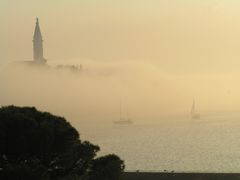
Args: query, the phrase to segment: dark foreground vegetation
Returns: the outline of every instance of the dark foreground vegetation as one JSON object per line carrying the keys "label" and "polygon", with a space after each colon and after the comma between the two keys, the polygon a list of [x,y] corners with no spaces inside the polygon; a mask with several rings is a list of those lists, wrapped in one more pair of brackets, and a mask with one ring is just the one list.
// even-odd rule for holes
{"label": "dark foreground vegetation", "polygon": [[9,106],[0,108],[0,180],[62,180],[60,179],[68,180],[119,180],[124,168],[124,163],[119,157],[113,154],[96,158],[96,154],[100,149],[98,146],[94,145],[87,141],[81,141],[77,130],[68,122],[63,118],[56,116],[46,112],[40,112],[33,107],[24,107]]}
{"label": "dark foreground vegetation", "polygon": [[240,180],[240,173],[159,173],[141,172],[125,172],[122,177],[125,180]]}

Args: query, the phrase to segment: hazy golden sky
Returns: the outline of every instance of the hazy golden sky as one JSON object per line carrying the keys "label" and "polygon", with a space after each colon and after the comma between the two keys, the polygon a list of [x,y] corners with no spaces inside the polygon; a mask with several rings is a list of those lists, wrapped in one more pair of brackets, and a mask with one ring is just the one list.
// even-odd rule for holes
{"label": "hazy golden sky", "polygon": [[[165,115],[184,114],[188,117],[193,97],[195,97],[197,104],[197,108],[200,112],[229,111],[240,111],[240,85],[238,84],[240,77],[239,69],[240,65],[240,1],[232,0],[114,0],[0,0],[0,67],[8,62],[20,60],[32,60],[32,40],[36,17],[40,18],[40,24],[44,40],[44,52],[49,64],[74,61],[83,64],[84,70],[84,76],[75,76],[53,72],[34,72],[10,71],[0,72],[0,104],[34,105],[43,109],[69,116],[81,115],[82,119],[93,119],[99,117],[112,119],[118,115],[118,109],[121,97],[134,117],[138,115],[137,119],[156,119]],[[99,99],[96,105],[95,99]]]}
{"label": "hazy golden sky", "polygon": [[223,72],[227,72],[238,71],[240,55],[240,1],[234,0],[123,0],[119,1],[107,0],[13,0],[0,0],[0,20],[1,24],[0,33],[0,58],[2,62],[17,60],[25,60],[32,59],[32,38],[35,22],[35,17],[39,17],[44,40],[45,57],[50,60],[65,60],[75,58],[79,58],[114,61],[139,60],[139,59],[153,63],[160,66],[164,71],[171,72],[206,72],[210,71]]}

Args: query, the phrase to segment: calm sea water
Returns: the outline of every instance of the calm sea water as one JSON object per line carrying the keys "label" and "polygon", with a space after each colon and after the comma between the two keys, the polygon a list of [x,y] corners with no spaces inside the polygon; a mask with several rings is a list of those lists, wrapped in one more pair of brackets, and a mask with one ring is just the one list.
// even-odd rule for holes
{"label": "calm sea water", "polygon": [[104,125],[91,125],[79,128],[82,137],[96,144],[100,145],[101,149],[100,155],[115,153],[125,160],[126,170],[133,171],[137,170],[148,171],[161,171],[165,170],[172,171],[191,171],[224,172],[240,172],[240,118],[222,118],[206,119],[207,118],[191,122],[190,120],[173,122],[150,124],[117,125],[111,124],[111,123]]}

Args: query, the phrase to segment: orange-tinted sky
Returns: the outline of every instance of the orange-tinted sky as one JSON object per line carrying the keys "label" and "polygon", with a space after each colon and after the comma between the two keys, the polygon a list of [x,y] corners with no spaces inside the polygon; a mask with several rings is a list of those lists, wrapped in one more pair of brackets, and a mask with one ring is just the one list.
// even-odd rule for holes
{"label": "orange-tinted sky", "polygon": [[[102,0],[11,0],[0,0],[0,20],[1,24],[0,33],[0,65],[13,61],[22,60],[32,60],[32,39],[35,23],[35,18],[39,16],[44,42],[44,53],[49,63],[68,63],[73,60],[82,64],[87,73],[85,80],[67,75],[62,79],[57,76],[51,79],[51,74],[43,76],[41,72],[35,76],[41,77],[38,82],[28,72],[20,81],[18,74],[10,72],[9,76],[1,75],[0,104],[13,104],[28,105],[32,104],[50,111],[62,112],[68,108],[72,111],[62,114],[86,113],[86,118],[92,114],[102,113],[102,118],[110,117],[108,113],[112,113],[112,117],[116,116],[121,96],[125,97],[123,101],[127,103],[133,114],[137,115],[141,118],[152,119],[157,118],[165,114],[170,115],[183,113],[187,116],[194,96],[196,98],[197,106],[200,112],[227,111],[240,111],[240,85],[238,84],[240,77],[239,71],[240,63],[240,1],[234,0],[125,0],[118,1]],[[68,100],[75,101],[70,109],[69,104],[62,105]],[[99,99],[99,103],[95,104],[93,97]],[[79,112],[79,106],[88,110]],[[19,81],[25,85],[19,87]],[[51,87],[45,89],[41,91],[41,87]],[[33,94],[29,100],[29,94]],[[47,96],[48,102],[44,100]],[[82,97],[86,98],[82,102]],[[84,81],[83,85],[80,81]]]}
{"label": "orange-tinted sky", "polygon": [[181,72],[192,71],[197,72],[214,71],[218,72],[233,71],[238,71],[239,60],[240,56],[240,26],[239,22],[240,16],[240,2],[235,0],[154,0],[128,0],[116,1],[104,0],[100,1],[94,0],[38,0],[1,0],[1,5],[0,10],[1,14],[0,18],[1,26],[0,33],[1,37],[0,46],[0,57],[1,61],[7,61],[28,59],[32,59],[32,37],[36,15],[40,18],[40,23],[44,39],[44,45],[45,55],[47,59],[52,60],[78,58],[104,60],[114,61],[117,60],[125,61],[130,59],[150,61],[160,66],[168,72]]}

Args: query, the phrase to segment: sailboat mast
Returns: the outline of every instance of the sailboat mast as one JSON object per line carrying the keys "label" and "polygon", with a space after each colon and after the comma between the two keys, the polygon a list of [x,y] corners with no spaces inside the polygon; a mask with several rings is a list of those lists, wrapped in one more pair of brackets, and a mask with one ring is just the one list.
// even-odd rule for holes
{"label": "sailboat mast", "polygon": [[122,105],[120,101],[120,120],[122,120]]}
{"label": "sailboat mast", "polygon": [[195,110],[195,100],[193,100],[193,102],[191,110],[191,114],[194,114]]}

